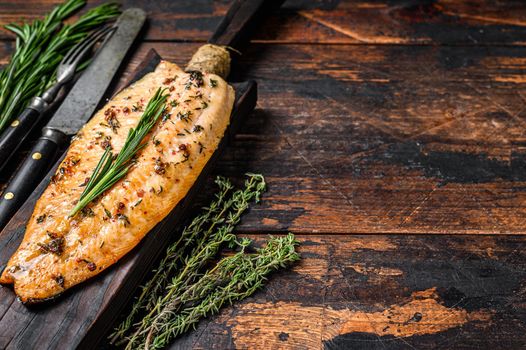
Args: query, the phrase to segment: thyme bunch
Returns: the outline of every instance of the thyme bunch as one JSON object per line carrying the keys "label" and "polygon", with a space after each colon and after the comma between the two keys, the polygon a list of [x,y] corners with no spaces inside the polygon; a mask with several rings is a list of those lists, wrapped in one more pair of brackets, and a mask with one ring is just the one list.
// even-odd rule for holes
{"label": "thyme bunch", "polygon": [[0,133],[28,105],[32,97],[38,96],[55,82],[55,71],[63,57],[72,47],[88,35],[91,30],[119,15],[118,5],[111,3],[101,5],[90,10],[72,24],[62,25],[63,21],[85,5],[85,0],[68,0],[56,7],[43,19],[20,25],[14,24],[9,24],[4,27],[16,35],[16,44],[15,51],[9,63],[0,72]]}
{"label": "thyme bunch", "polygon": [[124,144],[119,153],[114,157],[109,147],[106,149],[84,189],[77,204],[71,211],[70,216],[73,216],[126,175],[126,174],[133,165],[133,158],[146,144],[142,142],[144,138],[152,128],[165,110],[165,105],[168,95],[164,93],[165,89],[159,88],[149,102],[136,127],[130,129]]}
{"label": "thyme bunch", "polygon": [[[199,270],[214,258],[223,244],[234,245],[236,237],[232,232],[243,214],[249,207],[249,203],[253,198],[257,203],[266,186],[263,176],[258,174],[248,174],[249,176],[244,185],[244,189],[235,190],[230,197],[222,201],[221,210],[217,211],[214,215],[210,215],[210,208],[216,208],[213,204],[208,208],[204,209],[204,213],[200,216],[210,216],[209,224],[194,233],[199,236],[188,253],[181,255],[183,270],[177,275],[172,277],[163,291],[165,295],[161,298],[149,302],[150,311],[142,320],[142,324],[131,337],[131,339],[137,338],[144,328],[148,327],[154,320],[156,316],[155,311],[164,307],[174,297],[195,279],[199,277]],[[222,189],[232,188],[231,182],[219,177],[216,181]],[[176,259],[170,268],[179,267]]]}
{"label": "thyme bunch", "polygon": [[130,329],[138,313],[145,310],[152,309],[157,301],[157,296],[161,294],[168,284],[175,271],[184,263],[185,252],[192,246],[201,246],[205,236],[199,234],[204,231],[205,225],[209,225],[213,221],[217,221],[222,212],[228,210],[229,204],[224,205],[228,195],[234,187],[229,180],[222,177],[217,177],[215,181],[219,188],[219,192],[215,194],[215,198],[208,207],[203,208],[203,214],[196,216],[188,226],[183,231],[180,238],[167,249],[165,257],[162,259],[154,273],[153,277],[142,287],[141,293],[133,305],[129,314],[123,322],[117,328],[112,337],[114,341],[125,336]]}
{"label": "thyme bunch", "polygon": [[[147,349],[160,349],[165,347],[176,337],[196,326],[201,318],[218,313],[221,307],[243,299],[251,295],[262,286],[270,273],[295,261],[299,260],[299,255],[295,252],[295,247],[298,243],[292,234],[282,237],[271,237],[268,241],[266,247],[258,249],[255,254],[247,254],[243,249],[233,256],[221,259],[215,268],[211,270],[201,277],[197,283],[192,286],[159,313],[159,320],[151,325],[145,338],[137,347]],[[241,247],[245,247],[250,244],[250,240],[244,240]]]}
{"label": "thyme bunch", "polygon": [[[154,275],[143,288],[130,313],[111,336],[111,342],[119,345],[126,344],[126,349],[163,347],[176,336],[186,331],[204,317],[217,312],[221,306],[246,297],[250,295],[261,286],[270,272],[300,258],[295,251],[296,242],[293,235],[270,239],[265,247],[257,250],[253,253],[246,253],[251,241],[245,238],[237,238],[232,232],[252,200],[258,202],[266,186],[263,176],[256,174],[248,174],[243,189],[233,190],[232,184],[226,179],[219,177],[215,180],[220,189],[211,204],[185,228],[179,240],[168,248],[165,258],[161,262]],[[211,267],[212,262],[225,245],[237,251],[234,255],[224,257]],[[142,313],[143,317],[137,317]]]}

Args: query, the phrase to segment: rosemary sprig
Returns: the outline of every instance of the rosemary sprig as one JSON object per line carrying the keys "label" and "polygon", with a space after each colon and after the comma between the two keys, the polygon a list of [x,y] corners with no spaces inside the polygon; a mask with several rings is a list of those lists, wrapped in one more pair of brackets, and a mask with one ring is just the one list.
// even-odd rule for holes
{"label": "rosemary sprig", "polygon": [[[262,175],[248,174],[244,189],[236,190],[226,199],[233,186],[228,180],[219,177],[215,180],[220,189],[215,199],[183,232],[181,238],[168,249],[167,254],[160,264],[153,277],[143,288],[130,313],[111,336],[111,342],[120,345],[126,344],[126,349],[163,347],[176,336],[186,331],[206,315],[217,312],[221,306],[251,295],[264,281],[270,272],[299,258],[295,251],[296,242],[292,235],[279,238],[271,238],[265,248],[258,249],[253,255],[245,252],[251,240],[237,238],[232,232],[252,200],[258,201],[266,186]],[[227,245],[238,250],[234,255],[223,258],[213,267],[206,270],[221,248]],[[136,318],[141,312],[146,314],[140,319]]]}
{"label": "rosemary sprig", "polygon": [[126,140],[122,148],[115,158],[110,149],[107,147],[83,191],[78,202],[69,215],[73,216],[126,175],[126,174],[133,165],[132,159],[146,144],[141,142],[155,124],[161,115],[164,113],[166,101],[168,94],[164,94],[165,89],[159,88],[149,102],[136,127],[129,130]]}
{"label": "rosemary sprig", "polygon": [[69,17],[80,8],[85,5],[85,0],[69,0],[56,7],[42,20],[36,20],[29,24],[9,24],[4,27],[16,34],[16,46],[15,51],[9,63],[0,72],[0,133],[29,103],[30,99],[43,93],[55,80],[55,71],[63,56],[76,44],[80,41],[94,28],[116,17],[120,12],[116,4],[104,4],[92,9],[82,16],[74,23],[62,26],[62,21]]}

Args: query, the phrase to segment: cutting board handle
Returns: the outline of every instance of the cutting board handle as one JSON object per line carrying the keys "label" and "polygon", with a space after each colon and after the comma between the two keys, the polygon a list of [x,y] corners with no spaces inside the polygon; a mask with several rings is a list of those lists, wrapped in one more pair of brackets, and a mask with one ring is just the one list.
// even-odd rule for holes
{"label": "cutting board handle", "polygon": [[263,18],[269,14],[272,10],[280,7],[284,0],[235,0],[209,40],[208,43],[223,46],[227,46],[236,50],[240,50],[245,41],[246,41],[257,23]]}

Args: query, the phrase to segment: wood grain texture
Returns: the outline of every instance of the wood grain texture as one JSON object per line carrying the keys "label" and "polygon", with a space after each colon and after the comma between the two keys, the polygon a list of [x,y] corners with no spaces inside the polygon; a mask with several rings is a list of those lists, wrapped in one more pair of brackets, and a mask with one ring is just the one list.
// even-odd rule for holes
{"label": "wood grain texture", "polygon": [[[236,80],[255,79],[259,81],[261,98],[255,117],[250,119],[220,162],[217,173],[239,177],[246,171],[263,172],[268,178],[270,189],[268,200],[240,228],[247,232],[292,230],[301,233],[360,233],[523,234],[526,214],[525,170],[524,106],[526,99],[526,49],[521,46],[494,46],[338,45],[256,44],[241,56]],[[166,58],[184,65],[199,43],[158,43],[144,42],[132,60],[136,65],[153,46]],[[5,57],[11,46],[0,47],[0,57]],[[345,12],[348,18],[354,18],[353,12]]]}
{"label": "wood grain texture", "polygon": [[[240,59],[237,79],[255,79],[260,81],[258,109],[242,128],[217,168],[217,173],[239,177],[246,171],[263,172],[267,177],[270,189],[267,199],[240,228],[246,232],[290,230],[299,233],[358,233],[523,234],[526,217],[526,174],[524,125],[526,86],[521,77],[526,65],[524,48],[480,48],[412,46],[276,45],[259,44],[245,52]],[[163,56],[182,63],[199,44],[162,43],[158,44],[144,43],[131,62],[137,62],[150,47],[156,47]]]}
{"label": "wood grain texture", "polygon": [[[290,230],[297,233],[358,233],[523,234],[526,221],[526,141],[524,131],[526,84],[523,80],[526,52],[522,47],[472,47],[301,45],[277,45],[257,44],[245,52],[237,63],[240,68],[233,78],[238,80],[253,79],[260,81],[260,102],[254,116],[245,124],[220,162],[216,173],[237,177],[250,170],[267,175],[270,189],[266,202],[240,228],[246,232]],[[131,67],[137,64],[153,46],[167,59],[183,64],[200,44],[166,43],[143,43],[132,59]]]}
{"label": "wood grain texture", "polygon": [[[486,0],[474,2],[467,0],[443,0],[429,1],[411,0],[391,1],[387,0],[375,1],[368,0],[350,1],[326,0],[313,1],[307,0],[288,0],[283,6],[282,10],[271,17],[254,38],[257,41],[284,43],[389,44],[411,44],[522,45],[526,44],[526,11],[521,0],[507,1],[496,1]],[[188,40],[197,41],[207,41],[232,1],[187,0],[165,1],[121,0],[123,7],[143,7],[151,19],[146,39],[151,40],[176,41]],[[61,0],[25,0],[22,6],[18,0],[5,0],[0,3],[0,24],[5,24],[15,21],[35,19],[50,11]],[[103,2],[105,0],[90,0],[88,8]],[[3,29],[0,33],[0,38],[11,38]]]}
{"label": "wood grain texture", "polygon": [[[302,260],[290,270],[273,276],[266,287],[251,298],[226,309],[217,316],[201,323],[197,330],[176,341],[170,349],[447,349],[488,348],[495,349],[517,349],[526,347],[526,310],[524,302],[526,257],[524,251],[525,237],[521,236],[341,236],[299,236]],[[265,236],[253,236],[260,242]]]}
{"label": "wood grain texture", "polygon": [[[243,221],[239,232],[250,234],[260,242],[266,233],[280,233],[289,230],[299,234],[303,260],[290,271],[274,276],[266,287],[251,298],[199,324],[198,329],[175,342],[172,349],[320,349],[437,349],[463,348],[519,349],[526,347],[524,226],[526,218],[525,68],[526,8],[523,1],[415,0],[388,1],[288,0],[254,37],[255,45],[243,53],[233,79],[257,79],[259,92],[258,108],[241,128],[213,171],[240,180],[246,170],[264,173],[270,186],[262,204],[253,208]],[[148,11],[150,20],[144,40],[124,75],[124,80],[150,48],[155,48],[165,57],[183,65],[201,42],[206,41],[232,1],[164,1],[122,0],[123,7],[140,6]],[[0,24],[39,17],[61,0],[11,0],[0,1]],[[24,321],[23,307],[15,304],[6,316],[11,326],[0,333],[0,339],[29,332],[15,325]],[[0,65],[6,63],[14,44],[9,35],[0,29]],[[69,306],[57,306],[73,314],[99,301],[76,300]],[[55,336],[54,330],[39,332],[35,337],[44,341]],[[0,316],[9,308],[10,300],[0,296]],[[208,200],[202,193],[195,207]],[[83,286],[94,291],[101,286],[95,284]],[[91,7],[103,0],[89,0]]]}

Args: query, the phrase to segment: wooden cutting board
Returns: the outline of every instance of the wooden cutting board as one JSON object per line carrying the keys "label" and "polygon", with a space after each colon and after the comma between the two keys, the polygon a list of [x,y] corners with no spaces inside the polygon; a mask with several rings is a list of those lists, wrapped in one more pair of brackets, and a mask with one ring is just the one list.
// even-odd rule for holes
{"label": "wooden cutting board", "polygon": [[[0,287],[0,348],[25,349],[68,349],[79,348],[92,349],[96,347],[132,296],[138,286],[159,256],[178,235],[196,195],[203,186],[210,171],[229,139],[234,133],[240,121],[254,109],[257,99],[257,89],[255,81],[233,84],[236,94],[236,98],[230,124],[220,145],[187,195],[165,219],[153,228],[137,247],[116,264],[92,279],[69,290],[52,302],[27,307],[18,301],[10,287]],[[0,234],[0,269],[3,269],[23,238],[26,224],[32,213],[35,203],[44,190],[60,161],[53,168]],[[152,49],[125,84],[129,85],[154,69],[162,58]]]}

